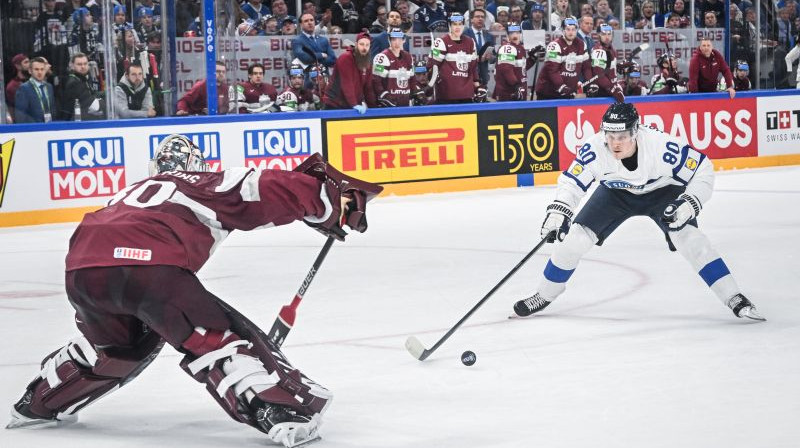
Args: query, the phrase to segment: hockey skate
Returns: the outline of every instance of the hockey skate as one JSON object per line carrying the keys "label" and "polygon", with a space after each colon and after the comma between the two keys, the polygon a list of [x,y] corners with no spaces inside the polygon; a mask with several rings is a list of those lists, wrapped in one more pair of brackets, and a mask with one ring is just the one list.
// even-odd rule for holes
{"label": "hockey skate", "polygon": [[551,302],[541,297],[539,293],[536,293],[535,295],[515,303],[514,310],[517,316],[526,317],[538,312],[547,307]]}
{"label": "hockey skate", "polygon": [[264,402],[256,398],[251,402],[251,406],[255,408],[254,416],[258,425],[268,436],[274,442],[283,444],[287,448],[296,448],[310,444],[320,439],[318,433],[319,419],[315,417],[309,417],[298,413],[286,406]]}
{"label": "hockey skate", "polygon": [[760,321],[767,321],[764,317],[759,314],[755,306],[742,294],[737,294],[728,301],[728,306],[738,318],[746,317],[753,320]]}
{"label": "hockey skate", "polygon": [[69,414],[59,415],[52,418],[47,418],[36,415],[30,411],[29,406],[32,395],[32,390],[28,389],[25,394],[11,409],[11,419],[5,429],[13,429],[25,427],[44,426],[58,426],[71,424],[77,422],[78,419],[77,414],[67,415]]}

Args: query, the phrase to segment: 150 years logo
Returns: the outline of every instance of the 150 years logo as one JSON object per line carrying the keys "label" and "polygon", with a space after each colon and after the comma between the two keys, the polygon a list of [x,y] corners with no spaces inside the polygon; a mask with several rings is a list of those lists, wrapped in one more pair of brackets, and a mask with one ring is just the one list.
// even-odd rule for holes
{"label": "150 years logo", "polygon": [[489,175],[525,174],[558,170],[557,114],[553,108],[533,108],[524,110],[520,109],[485,112],[479,114],[478,121],[480,148],[479,158],[480,162],[480,174],[484,176]]}

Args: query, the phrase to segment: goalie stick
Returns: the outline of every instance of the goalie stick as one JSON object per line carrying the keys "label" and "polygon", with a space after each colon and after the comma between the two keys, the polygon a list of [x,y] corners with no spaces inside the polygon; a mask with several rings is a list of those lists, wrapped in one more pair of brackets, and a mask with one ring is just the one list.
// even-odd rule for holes
{"label": "goalie stick", "polygon": [[550,234],[545,237],[510,271],[471,309],[429,349],[426,349],[416,336],[409,336],[404,344],[406,348],[412,356],[420,361],[424,361],[446,341],[472,314],[476,311],[515,273],[546,243]]}
{"label": "goalie stick", "polygon": [[280,349],[288,333],[293,327],[296,316],[296,311],[298,307],[335,240],[333,237],[329,237],[313,263],[304,280],[294,297],[291,303],[282,307],[277,318],[275,320],[271,329],[268,334],[268,339]]}

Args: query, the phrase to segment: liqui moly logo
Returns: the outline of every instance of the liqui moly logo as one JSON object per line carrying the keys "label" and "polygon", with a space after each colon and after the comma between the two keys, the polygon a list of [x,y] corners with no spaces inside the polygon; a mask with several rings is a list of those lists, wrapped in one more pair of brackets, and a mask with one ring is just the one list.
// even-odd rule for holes
{"label": "liqui moly logo", "polygon": [[306,127],[292,128],[244,131],[245,165],[247,168],[293,170],[312,154],[310,128]]}
{"label": "liqui moly logo", "polygon": [[[212,172],[218,172],[222,170],[220,158],[220,134],[217,132],[200,132],[196,133],[186,133],[180,134],[187,137],[196,145],[200,148],[204,159],[209,165]],[[152,135],[149,137],[150,147],[150,158],[154,158],[155,152],[159,145],[169,134],[161,134],[159,135]]]}
{"label": "liqui moly logo", "polygon": [[121,137],[56,140],[47,142],[49,165],[51,199],[56,200],[105,196],[114,195],[125,186],[124,148],[123,141]]}

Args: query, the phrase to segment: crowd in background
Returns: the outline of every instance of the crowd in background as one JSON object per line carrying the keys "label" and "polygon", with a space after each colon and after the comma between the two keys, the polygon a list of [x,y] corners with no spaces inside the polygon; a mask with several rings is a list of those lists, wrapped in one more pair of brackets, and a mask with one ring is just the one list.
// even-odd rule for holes
{"label": "crowd in background", "polygon": [[[470,79],[475,80],[469,100],[514,100],[565,96],[535,94],[538,78],[525,86],[526,93],[507,98],[486,91],[491,71],[506,76],[499,68],[515,45],[510,36],[520,30],[546,30],[555,39],[563,33],[565,19],[576,19],[577,38],[584,42],[589,66],[594,64],[588,53],[606,40],[600,35],[632,29],[690,28],[712,28],[730,27],[730,67],[753,85],[759,75],[752,68],[761,64],[761,88],[789,88],[800,56],[800,20],[796,0],[732,0],[729,12],[721,0],[696,0],[693,15],[688,0],[626,0],[620,18],[620,0],[551,0],[533,1],[511,0],[434,0],[394,0],[388,8],[385,0],[303,0],[300,11],[293,0],[252,0],[240,2],[217,2],[218,29],[227,29],[239,36],[293,36],[291,61],[287,61],[287,87],[281,90],[264,82],[264,65],[250,64],[246,80],[231,82],[224,62],[217,66],[218,113],[253,113],[351,107],[382,107],[449,102],[436,94],[446,79],[433,79],[449,58],[436,59],[436,40],[430,40],[431,54],[425,61],[395,62],[408,47],[407,33],[435,33],[460,43],[462,33],[473,41]],[[204,80],[199,82],[173,105],[164,102],[162,41],[165,36],[160,2],[153,0],[122,0],[113,2],[113,29],[107,34],[102,25],[101,0],[9,0],[1,3],[5,92],[7,122],[35,122],[107,119],[105,101],[114,101],[115,117],[123,118],[203,114],[208,111]],[[674,72],[675,54],[659,57],[658,66],[670,74],[644,81],[638,66],[630,60],[610,74],[626,93],[680,93],[687,90],[691,80]],[[175,0],[175,37],[203,36],[200,0]],[[381,98],[389,73],[397,74],[409,97]],[[336,58],[328,38],[344,34],[358,35],[350,50]],[[514,57],[516,65],[548,64],[544,50]],[[114,73],[105,73],[106,58],[111,58]],[[460,22],[463,29],[454,38],[453,25]],[[588,81],[590,70],[580,76],[579,82]],[[666,91],[655,82],[674,84]],[[354,98],[349,90],[363,88]],[[756,23],[756,9],[760,7],[760,23]],[[384,53],[393,65],[377,57]],[[105,88],[113,75],[113,90]],[[756,49],[760,46],[761,59],[756,61]],[[358,80],[360,87],[348,84]]]}

